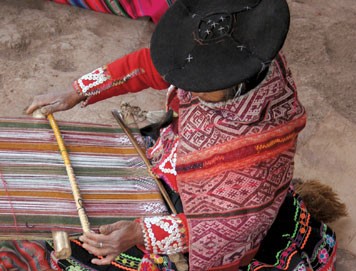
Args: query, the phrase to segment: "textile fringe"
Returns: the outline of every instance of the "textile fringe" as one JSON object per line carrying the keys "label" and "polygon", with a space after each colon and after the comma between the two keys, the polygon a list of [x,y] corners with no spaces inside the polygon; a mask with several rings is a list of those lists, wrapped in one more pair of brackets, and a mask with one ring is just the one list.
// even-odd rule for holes
{"label": "textile fringe", "polygon": [[325,223],[330,223],[348,215],[347,207],[339,198],[336,192],[329,186],[325,184],[318,180],[310,180],[304,181],[300,179],[294,179],[293,182],[296,191],[301,197],[306,205],[307,209],[311,214],[316,219]]}

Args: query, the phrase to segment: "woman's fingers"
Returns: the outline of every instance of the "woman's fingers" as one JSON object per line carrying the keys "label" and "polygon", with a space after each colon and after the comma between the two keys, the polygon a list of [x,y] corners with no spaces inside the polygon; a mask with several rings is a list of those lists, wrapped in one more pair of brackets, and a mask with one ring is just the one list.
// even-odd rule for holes
{"label": "woman's fingers", "polygon": [[41,107],[40,110],[42,114],[47,115],[51,114],[55,112],[62,111],[64,111],[70,108],[72,108],[72,106],[68,106],[67,104],[60,101],[58,101],[51,104],[46,105]]}
{"label": "woman's fingers", "polygon": [[49,93],[42,95],[35,96],[32,102],[26,110],[26,114],[32,114],[35,110],[40,109],[42,114],[47,115],[59,111],[64,111],[69,109],[73,107],[81,101],[85,99],[85,97],[80,95],[76,92],[71,89],[69,91],[52,93]]}
{"label": "woman's fingers", "polygon": [[58,103],[53,103],[55,104],[46,105],[39,108],[40,112],[44,115],[46,116],[55,112],[60,111],[60,107],[59,107]]}
{"label": "woman's fingers", "polygon": [[32,103],[28,106],[26,110],[26,114],[30,115],[31,114],[36,110],[44,106],[49,104],[54,101],[51,101],[50,97],[46,97],[45,95],[34,96]]}
{"label": "woman's fingers", "polygon": [[120,221],[115,223],[103,226],[100,229],[100,233],[90,232],[86,232],[78,239],[83,242],[83,247],[91,253],[97,256],[103,256],[103,259],[97,259],[92,263],[96,262],[96,264],[107,264],[111,262],[116,256],[130,248],[134,246],[134,245],[143,244],[143,237],[140,224],[133,221]]}
{"label": "woman's fingers", "polygon": [[92,259],[92,263],[99,265],[106,265],[111,263],[120,252],[119,252],[117,247],[112,244],[111,242],[101,235],[99,234],[93,235],[92,234],[90,239],[87,235],[88,234],[81,236],[80,239],[83,243],[83,248],[87,250],[90,253],[100,258],[98,258]]}
{"label": "woman's fingers", "polygon": [[100,258],[95,258],[90,261],[94,264],[99,265],[107,265],[109,264],[115,259],[116,255],[112,254],[110,255],[106,255],[106,256],[99,259]]}
{"label": "woman's fingers", "polygon": [[103,242],[87,238],[88,237],[82,236],[78,239],[82,242],[83,242],[83,245],[87,245],[91,247],[103,247]]}
{"label": "woman's fingers", "polygon": [[59,101],[57,101],[50,103],[50,104],[42,102],[37,103],[29,107],[26,111],[27,114],[32,114],[34,111],[39,110],[42,114],[46,116],[55,112],[62,111],[68,109],[67,106]]}
{"label": "woman's fingers", "polygon": [[99,230],[101,234],[107,235],[111,234],[113,231],[118,230],[119,230],[121,226],[126,226],[124,225],[128,222],[126,221],[120,221],[110,224],[100,226]]}
{"label": "woman's fingers", "polygon": [[115,249],[108,245],[103,243],[101,248],[100,246],[99,248],[100,243],[94,244],[96,245],[91,245],[88,243],[83,243],[83,248],[85,249],[92,254],[96,255],[97,256],[104,256],[113,254],[118,255],[118,254]]}

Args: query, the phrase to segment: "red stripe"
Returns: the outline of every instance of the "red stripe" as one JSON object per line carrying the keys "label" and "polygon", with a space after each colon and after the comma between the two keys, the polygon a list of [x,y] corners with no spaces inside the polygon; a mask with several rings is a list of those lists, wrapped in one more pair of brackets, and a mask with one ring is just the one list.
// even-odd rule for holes
{"label": "red stripe", "polygon": [[37,269],[43,270],[50,269],[50,266],[46,259],[46,252],[44,248],[35,242],[27,241],[20,241],[20,246],[18,242],[15,242],[15,246],[17,249],[26,260],[31,269],[28,270],[39,270]]}
{"label": "red stripe", "polygon": [[4,265],[6,269],[4,270],[9,270],[13,269],[18,270],[28,270],[28,266],[21,260],[17,254],[11,251],[12,252],[9,251],[5,252],[0,252],[0,266]]}
{"label": "red stripe", "polygon": [[66,0],[52,0],[55,2],[61,4],[68,4],[68,1]]}
{"label": "red stripe", "polygon": [[[284,145],[288,145],[291,141],[295,140],[297,134],[304,128],[306,119],[305,114],[299,118],[290,122],[288,125],[280,125],[266,132],[249,136],[247,139],[243,138],[238,138],[197,152],[192,152],[184,155],[184,159],[178,159],[176,170],[181,174],[196,170],[197,169],[201,169],[203,164],[207,161],[216,159],[216,157],[220,156],[224,157],[230,154],[236,158],[234,159],[242,160],[249,157],[246,157],[238,152],[242,150],[251,155],[251,151],[257,154],[270,151]],[[249,150],[252,146],[256,150]]]}
{"label": "red stripe", "polygon": [[107,11],[105,7],[103,6],[101,1],[99,0],[86,0],[87,3],[89,7],[93,10],[98,12],[107,13]]}

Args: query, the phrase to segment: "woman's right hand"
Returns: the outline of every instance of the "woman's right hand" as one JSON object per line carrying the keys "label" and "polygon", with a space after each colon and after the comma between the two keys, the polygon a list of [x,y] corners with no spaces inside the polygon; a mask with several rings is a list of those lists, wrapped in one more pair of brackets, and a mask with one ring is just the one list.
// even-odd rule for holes
{"label": "woman's right hand", "polygon": [[31,114],[38,109],[44,115],[48,115],[55,112],[60,111],[64,111],[70,109],[86,98],[85,96],[80,96],[75,90],[71,89],[64,92],[53,92],[41,95],[36,95],[31,103],[26,110],[26,114]]}

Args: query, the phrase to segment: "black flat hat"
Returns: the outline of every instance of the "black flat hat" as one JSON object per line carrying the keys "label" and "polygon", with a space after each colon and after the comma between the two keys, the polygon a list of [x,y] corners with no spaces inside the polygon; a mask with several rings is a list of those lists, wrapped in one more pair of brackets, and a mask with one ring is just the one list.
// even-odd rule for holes
{"label": "black flat hat", "polygon": [[151,56],[155,67],[167,82],[188,91],[205,92],[228,88],[255,76],[269,65],[283,45],[289,28],[290,16],[288,6],[285,0],[177,0],[161,19],[154,32],[151,41]]}

